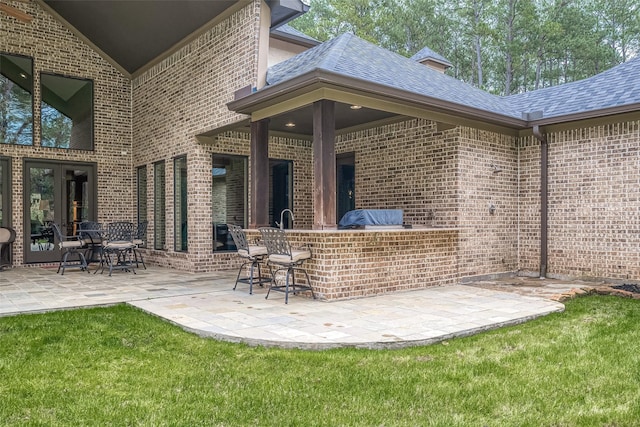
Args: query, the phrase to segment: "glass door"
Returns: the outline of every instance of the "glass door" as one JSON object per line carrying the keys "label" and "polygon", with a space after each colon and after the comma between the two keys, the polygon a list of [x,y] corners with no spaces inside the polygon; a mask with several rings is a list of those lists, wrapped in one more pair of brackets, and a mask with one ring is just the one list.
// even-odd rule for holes
{"label": "glass door", "polygon": [[59,260],[61,255],[59,248],[56,244],[51,224],[55,223],[59,225],[63,235],[72,236],[77,233],[79,222],[96,219],[96,189],[95,164],[65,163],[38,161],[25,161],[25,198],[24,202],[25,210],[25,245],[25,262],[29,263],[40,262],[54,262]]}

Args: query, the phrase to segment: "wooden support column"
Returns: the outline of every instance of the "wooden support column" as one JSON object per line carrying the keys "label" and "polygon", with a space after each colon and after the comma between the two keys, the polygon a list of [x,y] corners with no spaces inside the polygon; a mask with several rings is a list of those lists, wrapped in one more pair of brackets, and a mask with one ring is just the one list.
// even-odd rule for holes
{"label": "wooden support column", "polygon": [[314,193],[313,208],[313,229],[337,229],[336,212],[336,167],[335,144],[335,101],[321,100],[313,103],[313,146],[314,180],[313,189]]}
{"label": "wooden support column", "polygon": [[251,179],[250,184],[251,193],[250,206],[250,221],[249,228],[256,228],[269,225],[268,216],[269,190],[269,162],[268,155],[269,119],[264,119],[259,121],[251,122],[250,171],[250,175]]}

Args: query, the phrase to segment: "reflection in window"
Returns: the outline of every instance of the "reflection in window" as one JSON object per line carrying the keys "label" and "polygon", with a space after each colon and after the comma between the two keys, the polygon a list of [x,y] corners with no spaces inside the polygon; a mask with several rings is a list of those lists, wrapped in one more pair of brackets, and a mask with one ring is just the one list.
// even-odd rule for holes
{"label": "reflection in window", "polygon": [[33,145],[33,116],[32,95],[33,91],[32,62],[30,58],[5,54],[0,54],[0,144]]}
{"label": "reflection in window", "polygon": [[93,150],[93,81],[42,73],[41,80],[42,101],[41,106],[41,128],[42,146],[47,147]]}
{"label": "reflection in window", "polygon": [[187,164],[186,157],[182,156],[174,159],[174,220],[175,240],[174,251],[187,251],[188,232],[187,221]]}
{"label": "reflection in window", "polygon": [[212,206],[213,228],[213,249],[217,251],[232,250],[236,249],[232,239],[228,232],[226,223],[246,227],[247,173],[247,157],[214,154],[212,172]]}
{"label": "reflection in window", "polygon": [[159,250],[165,249],[166,240],[165,236],[166,222],[165,178],[165,162],[159,162],[154,165],[154,249]]}

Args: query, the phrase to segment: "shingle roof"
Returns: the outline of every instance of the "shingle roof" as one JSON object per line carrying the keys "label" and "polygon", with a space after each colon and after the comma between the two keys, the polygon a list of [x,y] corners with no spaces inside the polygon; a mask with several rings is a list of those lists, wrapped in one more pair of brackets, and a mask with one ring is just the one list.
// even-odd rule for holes
{"label": "shingle roof", "polygon": [[582,80],[520,94],[508,96],[512,109],[525,112],[542,111],[545,118],[598,110],[625,105],[640,103],[640,56],[594,76]]}
{"label": "shingle roof", "polygon": [[451,62],[449,61],[441,55],[434,51],[428,47],[424,47],[419,51],[409,58],[417,62],[421,62],[429,59],[443,64],[450,67],[452,66]]}
{"label": "shingle roof", "polygon": [[499,97],[491,94],[418,63],[410,59],[365,41],[348,32],[340,36],[273,66],[268,70],[267,79],[268,87],[318,69],[418,94],[506,115],[511,115],[507,104]]}
{"label": "shingle roof", "polygon": [[506,97],[494,95],[420,64],[415,61],[365,41],[350,33],[346,33],[289,59],[270,68],[267,75],[267,87],[273,86],[315,70],[322,70],[412,93],[521,120],[523,112],[544,111],[543,118],[556,117],[624,105],[640,104],[640,58],[634,59],[595,76],[579,81]]}
{"label": "shingle roof", "polygon": [[294,38],[303,40],[315,45],[320,44],[320,41],[292,27],[287,24],[284,24],[280,26],[271,30],[271,33],[280,35],[285,36],[293,36]]}

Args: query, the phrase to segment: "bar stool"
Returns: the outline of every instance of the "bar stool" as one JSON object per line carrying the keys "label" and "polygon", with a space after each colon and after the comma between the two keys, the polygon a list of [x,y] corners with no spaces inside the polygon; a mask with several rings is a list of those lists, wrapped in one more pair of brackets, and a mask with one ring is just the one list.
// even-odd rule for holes
{"label": "bar stool", "polygon": [[[57,272],[63,275],[66,268],[71,267],[78,267],[83,271],[89,272],[87,263],[84,254],[79,250],[85,248],[85,244],[80,235],[68,236],[63,235],[59,225],[55,223],[51,223],[51,226],[55,234],[59,241],[59,246],[63,253],[60,260]],[[77,254],[79,258],[77,261],[69,261],[68,258],[70,254]]]}
{"label": "bar stool", "polygon": [[[249,283],[249,293],[252,294],[253,286],[254,283],[262,286],[263,283],[271,282],[273,280],[269,277],[262,277],[260,265],[268,254],[266,246],[260,245],[250,245],[247,240],[245,232],[240,226],[227,224],[228,229],[237,248],[237,253],[244,261],[239,269],[236,281],[233,290],[236,289],[238,282]],[[249,276],[241,278],[240,276],[246,265],[250,265]],[[257,277],[253,275],[255,267],[257,267],[258,273]]]}
{"label": "bar stool", "polygon": [[[265,299],[268,298],[269,294],[272,290],[285,293],[285,304],[288,304],[289,293],[295,294],[306,291],[310,291],[314,299],[316,299],[308,274],[302,265],[305,261],[311,258],[311,252],[308,248],[292,249],[284,230],[278,228],[268,227],[263,227],[259,229],[268,252],[268,263],[279,266],[273,274],[273,284],[270,286]],[[275,281],[276,276],[279,271],[286,271],[285,282],[283,285],[277,285]],[[302,271],[306,278],[306,284],[295,283],[295,271]]]}

